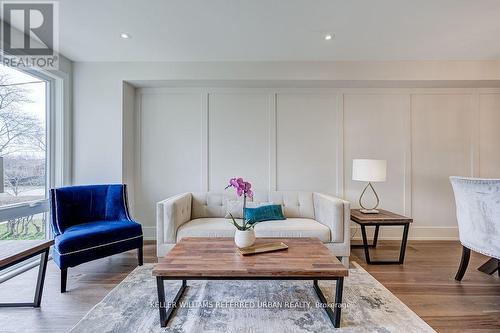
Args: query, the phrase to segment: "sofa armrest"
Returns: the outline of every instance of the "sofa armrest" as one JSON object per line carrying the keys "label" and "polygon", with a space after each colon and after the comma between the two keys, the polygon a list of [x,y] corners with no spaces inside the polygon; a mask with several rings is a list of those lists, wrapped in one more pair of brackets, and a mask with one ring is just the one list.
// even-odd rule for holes
{"label": "sofa armrest", "polygon": [[157,203],[157,240],[158,244],[162,244],[166,243],[171,244],[175,244],[177,231],[180,226],[191,219],[192,193],[184,193],[164,200]]}
{"label": "sofa armrest", "polygon": [[331,196],[319,193],[313,193],[313,199],[315,219],[320,223],[330,228],[331,234],[331,242],[337,243],[348,242],[350,241],[349,233],[350,223],[350,202]]}

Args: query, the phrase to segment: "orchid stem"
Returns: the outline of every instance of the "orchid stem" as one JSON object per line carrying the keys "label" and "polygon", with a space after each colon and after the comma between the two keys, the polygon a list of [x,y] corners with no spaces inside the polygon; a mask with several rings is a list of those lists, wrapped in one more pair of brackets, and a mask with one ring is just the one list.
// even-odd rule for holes
{"label": "orchid stem", "polygon": [[243,227],[245,231],[246,229],[247,221],[245,217],[246,201],[247,197],[245,192],[243,195],[244,196],[243,201],[243,210],[242,214],[243,222]]}

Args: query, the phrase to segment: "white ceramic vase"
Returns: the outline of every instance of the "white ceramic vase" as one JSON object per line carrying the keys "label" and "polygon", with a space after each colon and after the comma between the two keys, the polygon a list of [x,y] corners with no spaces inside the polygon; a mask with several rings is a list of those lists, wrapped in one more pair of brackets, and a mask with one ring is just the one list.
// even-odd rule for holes
{"label": "white ceramic vase", "polygon": [[253,229],[253,228],[244,231],[238,230],[236,230],[234,240],[236,245],[240,248],[245,248],[251,246],[255,243],[255,233]]}

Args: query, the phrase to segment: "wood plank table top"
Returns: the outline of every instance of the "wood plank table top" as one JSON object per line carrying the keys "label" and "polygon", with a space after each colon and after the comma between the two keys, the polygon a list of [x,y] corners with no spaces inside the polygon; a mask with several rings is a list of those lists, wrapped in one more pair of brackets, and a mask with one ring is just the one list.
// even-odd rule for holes
{"label": "wood plank table top", "polygon": [[40,252],[48,248],[54,244],[54,240],[2,240],[0,243],[0,269],[8,265],[25,257],[27,257],[34,253]]}
{"label": "wood plank table top", "polygon": [[329,249],[317,238],[257,238],[256,244],[272,242],[282,242],[288,245],[289,249],[276,252],[264,253],[252,256],[244,256],[240,254],[232,238],[194,237],[183,238],[163,259],[153,268],[153,275],[171,278],[180,277],[215,278],[233,278],[238,277],[245,278],[318,278],[343,277],[348,275],[348,271]]}
{"label": "wood plank table top", "polygon": [[396,223],[401,224],[412,223],[414,219],[385,210],[379,209],[379,213],[371,214],[367,214],[363,213],[358,209],[351,209],[351,220],[357,223],[362,224],[389,224]]}

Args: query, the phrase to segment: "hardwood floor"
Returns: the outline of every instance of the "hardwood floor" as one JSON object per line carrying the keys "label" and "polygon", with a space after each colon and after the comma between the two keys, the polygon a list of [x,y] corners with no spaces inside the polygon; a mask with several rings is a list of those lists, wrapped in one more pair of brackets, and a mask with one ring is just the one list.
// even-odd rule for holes
{"label": "hardwood floor", "polygon": [[[409,241],[406,258],[404,266],[394,265],[383,266],[379,265],[365,265],[363,249],[352,249],[351,260],[357,262],[438,332],[500,332],[500,278],[496,275],[490,276],[475,269],[485,262],[489,258],[472,252],[469,267],[461,283],[455,281],[454,277],[459,265],[462,247],[457,241]],[[399,243],[394,241],[382,241],[376,250],[371,249],[374,258],[391,256],[397,257],[399,249]]]}
{"label": "hardwood floor", "polygon": [[[360,264],[438,332],[500,332],[500,278],[496,275],[490,276],[476,270],[487,258],[474,252],[471,256],[471,261],[462,283],[455,282],[454,278],[461,254],[461,247],[458,242],[444,241],[410,241],[404,266],[395,265],[383,266],[365,265],[362,249],[353,249],[351,260]],[[129,274],[137,265],[136,252],[132,251],[79,266],[68,271],[68,293],[59,294],[59,271],[51,260],[48,265],[44,295],[41,309],[25,308],[0,308],[0,332],[66,332],[115,286]],[[35,268],[0,285],[0,302],[31,300],[33,296],[37,272]],[[373,250],[373,258],[397,256],[399,249],[399,243],[392,241],[380,241],[378,249]],[[145,247],[145,262],[156,262],[154,242],[148,242]]]}

